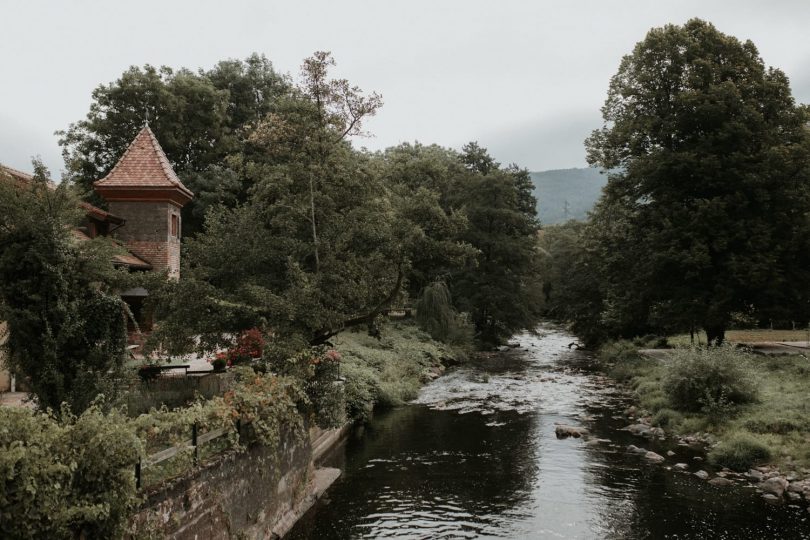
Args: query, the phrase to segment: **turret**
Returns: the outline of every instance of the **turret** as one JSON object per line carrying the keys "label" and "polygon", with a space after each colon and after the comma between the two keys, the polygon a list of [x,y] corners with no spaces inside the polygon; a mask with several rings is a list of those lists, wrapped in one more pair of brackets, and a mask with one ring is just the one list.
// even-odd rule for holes
{"label": "turret", "polygon": [[94,183],[94,188],[108,203],[110,212],[124,219],[125,225],[115,230],[114,235],[123,242],[130,251],[151,264],[155,271],[167,271],[171,278],[180,278],[180,241],[182,229],[181,208],[193,198],[193,193],[184,186],[175,173],[151,129],[146,125],[138,134],[115,166],[106,177]]}

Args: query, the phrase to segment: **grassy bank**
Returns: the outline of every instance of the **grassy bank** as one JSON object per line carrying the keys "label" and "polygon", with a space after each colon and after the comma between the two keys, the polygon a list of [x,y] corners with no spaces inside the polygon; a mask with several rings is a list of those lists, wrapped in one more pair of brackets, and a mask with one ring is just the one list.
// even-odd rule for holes
{"label": "grassy bank", "polygon": [[458,361],[464,356],[464,352],[436,341],[412,323],[402,322],[391,322],[382,329],[382,337],[377,339],[364,332],[343,332],[333,340],[336,349],[341,353],[340,374],[345,380],[347,414],[351,419],[367,420],[374,408],[395,406],[415,398],[421,386],[442,372],[446,364]]}
{"label": "grassy bank", "polygon": [[739,470],[761,463],[773,464],[781,470],[801,473],[810,466],[810,361],[801,355],[774,357],[753,355],[729,347],[715,350],[675,349],[655,360],[640,356],[632,344],[622,342],[606,345],[599,354],[606,371],[615,378],[628,384],[635,394],[642,412],[652,424],[679,435],[710,434],[709,439],[716,441],[708,456],[717,465]]}
{"label": "grassy bank", "polygon": [[[788,330],[754,329],[736,329],[726,331],[726,340],[733,343],[751,343],[772,342],[795,341],[806,341],[810,340],[810,333],[808,329]],[[691,344],[691,337],[688,333],[668,337],[669,344],[675,347],[689,347]],[[705,345],[707,342],[707,337],[704,331],[696,331],[694,337],[696,345]]]}

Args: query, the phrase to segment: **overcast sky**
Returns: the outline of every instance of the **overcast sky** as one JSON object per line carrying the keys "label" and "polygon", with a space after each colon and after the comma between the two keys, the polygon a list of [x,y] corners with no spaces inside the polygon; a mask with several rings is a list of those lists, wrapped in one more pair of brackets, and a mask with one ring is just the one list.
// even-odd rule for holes
{"label": "overcast sky", "polygon": [[367,126],[376,136],[358,143],[376,149],[414,140],[454,147],[476,139],[503,163],[514,162],[534,170],[585,166],[583,140],[600,122],[600,112],[610,76],[616,71],[620,59],[651,27],[683,22],[695,16],[710,20],[723,32],[754,41],[766,63],[783,69],[789,75],[797,101],[810,102],[810,1],[639,1],[635,0],[551,1],[420,1],[201,1],[72,1],[0,0],[0,163],[30,171],[30,157],[39,153],[57,178],[63,165],[54,132],[85,116],[93,87],[115,80],[129,65],[167,65],[173,67],[208,68],[221,59],[246,57],[254,51],[266,54],[280,72],[296,74],[302,59],[316,50],[332,50],[338,64],[335,74],[383,95],[386,106]]}

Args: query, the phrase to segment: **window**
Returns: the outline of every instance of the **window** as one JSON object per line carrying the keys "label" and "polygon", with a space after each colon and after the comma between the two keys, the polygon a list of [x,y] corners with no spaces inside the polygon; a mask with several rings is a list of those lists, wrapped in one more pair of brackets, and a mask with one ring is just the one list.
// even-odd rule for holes
{"label": "window", "polygon": [[179,237],[179,219],[178,215],[172,213],[171,218],[171,233],[172,237]]}

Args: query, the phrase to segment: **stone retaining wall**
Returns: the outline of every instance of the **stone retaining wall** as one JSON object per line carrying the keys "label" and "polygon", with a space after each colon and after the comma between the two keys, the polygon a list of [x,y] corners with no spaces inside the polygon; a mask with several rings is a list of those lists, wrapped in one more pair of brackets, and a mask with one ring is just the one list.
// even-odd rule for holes
{"label": "stone retaining wall", "polygon": [[309,484],[313,476],[310,441],[307,436],[301,440],[288,432],[276,448],[255,445],[244,452],[229,452],[200,467],[184,478],[168,482],[148,491],[144,503],[131,521],[131,538],[152,537],[184,540],[246,538],[274,538],[273,529],[282,519],[299,505],[309,493]]}

